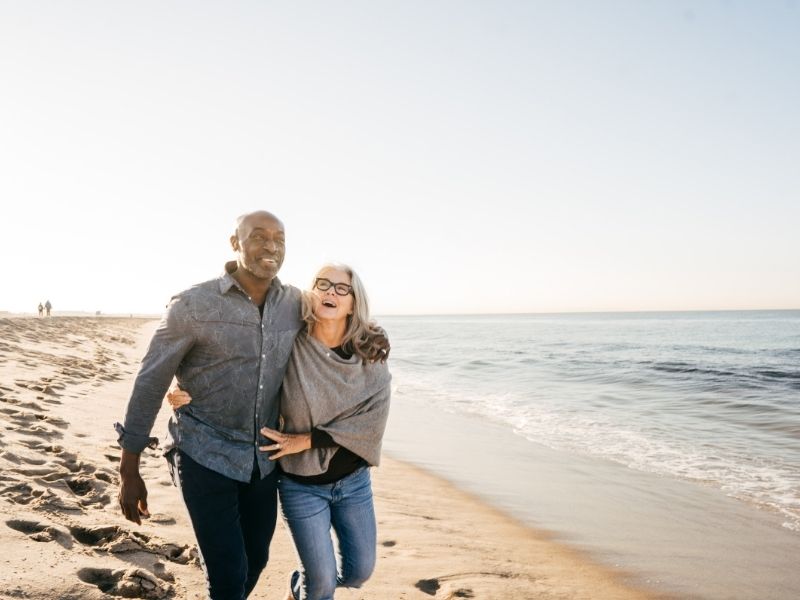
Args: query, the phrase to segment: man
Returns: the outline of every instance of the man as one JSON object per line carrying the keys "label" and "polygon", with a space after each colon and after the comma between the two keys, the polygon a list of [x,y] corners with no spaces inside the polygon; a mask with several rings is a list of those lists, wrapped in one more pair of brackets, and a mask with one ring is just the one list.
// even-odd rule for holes
{"label": "man", "polygon": [[[237,260],[228,264],[222,277],[192,287],[172,299],[143,360],[127,409],[124,425],[116,424],[122,449],[119,503],[126,518],[139,524],[148,513],[146,487],[138,471],[141,450],[158,442],[149,435],[173,375],[194,400],[171,417],[166,452],[173,478],[181,492],[191,518],[206,575],[209,597],[215,600],[242,600],[252,591],[268,559],[269,545],[276,525],[277,503],[275,463],[258,451],[260,426],[277,426],[279,391],[295,337],[301,328],[300,291],[276,278],[285,256],[285,230],[280,220],[269,212],[261,211],[241,216],[230,241]],[[388,355],[388,342],[383,338],[376,359]]]}

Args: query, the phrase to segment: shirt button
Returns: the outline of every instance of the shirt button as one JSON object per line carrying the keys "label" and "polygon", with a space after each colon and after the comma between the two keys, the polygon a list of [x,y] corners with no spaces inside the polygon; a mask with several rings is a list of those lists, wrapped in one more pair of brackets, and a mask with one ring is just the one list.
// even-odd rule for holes
{"label": "shirt button", "polygon": [[262,354],[262,358],[265,358],[266,355],[264,354]]}
{"label": "shirt button", "polygon": [[263,389],[263,385],[259,385],[259,389]]}

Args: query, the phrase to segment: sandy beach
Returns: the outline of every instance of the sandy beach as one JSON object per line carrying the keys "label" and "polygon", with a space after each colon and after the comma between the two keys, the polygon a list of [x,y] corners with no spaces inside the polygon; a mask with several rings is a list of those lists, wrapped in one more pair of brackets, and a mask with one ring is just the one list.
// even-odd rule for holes
{"label": "sandy beach", "polygon": [[[204,598],[204,587],[190,525],[159,451],[145,451],[141,471],[148,485],[151,516],[141,527],[125,521],[116,506],[118,449],[112,424],[122,416],[132,382],[155,323],[144,319],[56,317],[0,319],[0,496],[0,546],[0,598],[63,599],[123,597],[132,598]],[[344,599],[507,598],[542,599],[632,599],[654,597],[623,582],[624,575],[600,566],[586,556],[509,517],[449,483],[407,463],[387,458],[373,473],[379,528],[379,561],[374,577],[360,590],[343,590],[336,596]],[[296,561],[285,527],[279,524],[266,571],[252,597],[263,600],[284,599],[287,575]],[[154,433],[163,434],[167,410],[161,413]]]}

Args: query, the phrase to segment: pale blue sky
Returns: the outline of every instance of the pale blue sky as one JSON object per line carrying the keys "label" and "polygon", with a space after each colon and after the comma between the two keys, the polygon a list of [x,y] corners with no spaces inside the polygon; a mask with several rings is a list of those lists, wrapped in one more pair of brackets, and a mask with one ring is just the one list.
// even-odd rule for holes
{"label": "pale blue sky", "polygon": [[231,255],[227,240],[237,214],[262,207],[283,217],[289,238],[282,280],[303,286],[323,260],[346,260],[362,273],[377,313],[521,312],[591,310],[800,308],[800,5],[796,2],[463,2],[0,2],[0,199],[0,247],[5,281],[0,310],[29,311],[48,296],[57,308],[111,312],[158,312],[172,293],[218,274]]}

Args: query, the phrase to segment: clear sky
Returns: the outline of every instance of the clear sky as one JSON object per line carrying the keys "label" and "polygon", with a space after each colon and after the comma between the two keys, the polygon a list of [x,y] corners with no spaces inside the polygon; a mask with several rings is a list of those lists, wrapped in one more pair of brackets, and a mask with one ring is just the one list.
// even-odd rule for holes
{"label": "clear sky", "polygon": [[349,262],[361,273],[378,314],[606,310],[800,308],[800,3],[792,1],[419,1],[265,2],[142,1],[0,2],[0,253],[3,275],[0,310],[29,311],[48,297],[59,310],[159,313],[172,293],[219,274],[232,255],[228,241],[237,214],[264,207],[282,217],[287,229],[287,257],[281,279],[302,286],[325,259]]}

